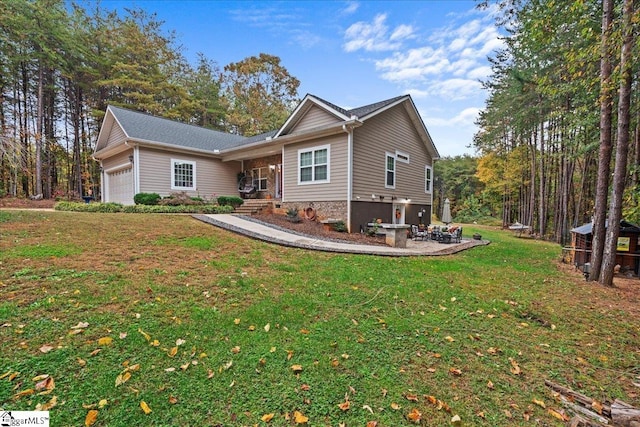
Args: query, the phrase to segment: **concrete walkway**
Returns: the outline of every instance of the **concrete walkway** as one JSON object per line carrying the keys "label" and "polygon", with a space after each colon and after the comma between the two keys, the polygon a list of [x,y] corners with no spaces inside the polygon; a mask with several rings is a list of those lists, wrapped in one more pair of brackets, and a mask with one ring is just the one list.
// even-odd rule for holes
{"label": "concrete walkway", "polygon": [[477,240],[463,239],[461,243],[442,244],[434,241],[419,241],[407,240],[407,248],[396,248],[385,246],[366,245],[326,240],[299,234],[277,227],[247,219],[242,216],[226,214],[202,215],[198,214],[192,216],[202,221],[227,230],[268,242],[285,246],[305,249],[339,253],[348,253],[387,256],[433,256],[448,255],[477,246],[486,245],[490,242],[483,240]]}

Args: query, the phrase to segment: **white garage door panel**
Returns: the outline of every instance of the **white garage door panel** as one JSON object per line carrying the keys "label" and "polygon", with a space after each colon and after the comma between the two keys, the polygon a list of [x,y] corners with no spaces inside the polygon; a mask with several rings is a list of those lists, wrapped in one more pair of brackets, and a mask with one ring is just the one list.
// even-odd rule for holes
{"label": "white garage door panel", "polygon": [[133,179],[132,168],[128,168],[117,171],[108,174],[108,178],[109,182],[108,186],[109,190],[108,202],[115,202],[125,204],[133,204]]}

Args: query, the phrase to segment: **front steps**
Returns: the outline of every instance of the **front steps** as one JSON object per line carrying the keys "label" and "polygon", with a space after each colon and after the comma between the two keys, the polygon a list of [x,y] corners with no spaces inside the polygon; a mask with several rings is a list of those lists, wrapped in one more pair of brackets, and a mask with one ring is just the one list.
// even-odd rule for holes
{"label": "front steps", "polygon": [[272,202],[271,200],[263,199],[244,199],[244,204],[236,208],[234,211],[235,214],[248,215],[252,215],[258,213],[267,208],[271,206]]}

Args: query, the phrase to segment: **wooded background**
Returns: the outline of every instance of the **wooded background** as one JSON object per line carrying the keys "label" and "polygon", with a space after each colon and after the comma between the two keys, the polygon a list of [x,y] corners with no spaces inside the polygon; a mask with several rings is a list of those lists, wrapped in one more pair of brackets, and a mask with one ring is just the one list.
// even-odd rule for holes
{"label": "wooded background", "polygon": [[299,81],[288,73],[276,56],[264,54],[219,68],[215,61],[200,54],[196,64],[189,64],[174,34],[166,32],[156,16],[139,9],[128,9],[124,15],[102,8],[99,4],[89,11],[77,5],[67,8],[63,0],[0,0],[0,191],[0,195],[24,197],[41,194],[45,198],[77,198],[88,193],[99,194],[99,165],[91,158],[106,107],[110,104],[196,125],[249,136],[278,128],[298,101],[297,92]]}

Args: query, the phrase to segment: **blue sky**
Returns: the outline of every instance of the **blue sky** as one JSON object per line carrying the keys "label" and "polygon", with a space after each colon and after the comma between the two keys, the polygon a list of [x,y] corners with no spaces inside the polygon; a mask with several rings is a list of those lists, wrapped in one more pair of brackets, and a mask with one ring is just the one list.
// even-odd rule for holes
{"label": "blue sky", "polygon": [[262,52],[278,56],[291,74],[300,80],[299,95],[314,94],[344,108],[353,108],[407,93],[411,95],[442,157],[475,153],[471,147],[477,114],[484,105],[486,94],[479,83],[491,73],[486,57],[502,45],[490,11],[476,11],[474,1],[453,0],[413,1],[277,1],[146,0],[128,1],[102,0],[102,6],[111,10],[134,6],[156,14],[164,23],[164,30],[175,32],[187,58],[193,62],[200,51],[222,66]]}

